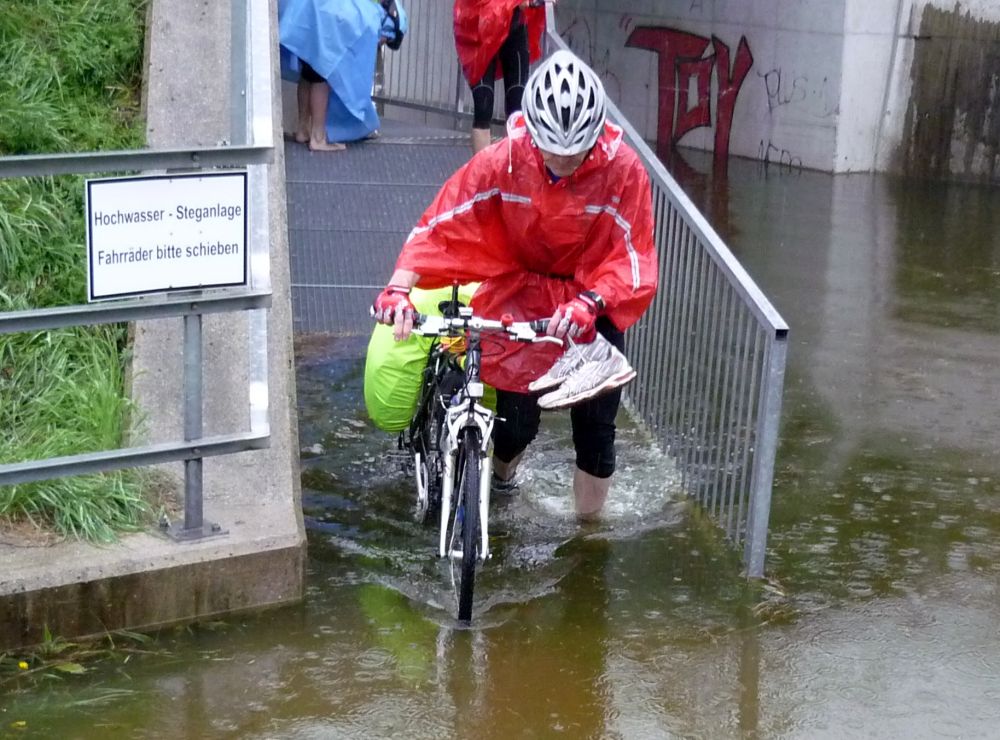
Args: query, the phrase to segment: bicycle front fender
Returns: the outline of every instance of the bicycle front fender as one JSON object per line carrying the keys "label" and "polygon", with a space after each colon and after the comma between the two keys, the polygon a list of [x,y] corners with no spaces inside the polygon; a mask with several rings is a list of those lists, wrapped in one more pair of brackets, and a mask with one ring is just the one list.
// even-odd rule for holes
{"label": "bicycle front fender", "polygon": [[448,453],[452,454],[457,448],[461,430],[472,425],[476,426],[480,432],[481,446],[481,452],[485,455],[488,448],[495,419],[494,412],[480,404],[476,403],[471,414],[465,404],[450,408],[447,412],[446,423],[448,431]]}

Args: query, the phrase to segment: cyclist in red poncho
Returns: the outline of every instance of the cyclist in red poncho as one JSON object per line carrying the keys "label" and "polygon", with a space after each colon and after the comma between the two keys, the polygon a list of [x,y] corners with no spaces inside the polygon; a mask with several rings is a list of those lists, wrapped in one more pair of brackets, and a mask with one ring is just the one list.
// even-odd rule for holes
{"label": "cyclist in red poncho", "polygon": [[602,509],[615,467],[615,422],[622,385],[635,375],[624,356],[624,333],[650,305],[658,283],[658,262],[654,246],[650,183],[645,169],[617,126],[605,121],[605,93],[600,80],[589,67],[568,51],[557,51],[539,66],[527,83],[523,110],[508,119],[508,136],[476,155],[448,179],[405,242],[388,285],[374,302],[375,318],[394,327],[397,340],[409,336],[414,311],[408,295],[410,287],[434,288],[461,282],[482,281],[471,302],[476,314],[492,318],[511,313],[515,320],[549,319],[547,333],[567,339],[570,348],[508,342],[482,358],[482,380],[496,387],[499,422],[494,432],[494,472],[500,483],[511,483],[522,453],[538,431],[541,409],[570,407],[576,460],[574,491],[577,514],[586,519]]}
{"label": "cyclist in red poncho", "polygon": [[541,39],[545,23],[543,3],[538,0],[454,0],[453,21],[456,48],[463,72],[472,92],[473,102],[473,128],[470,136],[474,154],[491,143],[490,123],[493,117],[495,80],[502,75],[504,81],[505,113],[507,117],[521,108],[521,100],[530,64],[541,57]]}

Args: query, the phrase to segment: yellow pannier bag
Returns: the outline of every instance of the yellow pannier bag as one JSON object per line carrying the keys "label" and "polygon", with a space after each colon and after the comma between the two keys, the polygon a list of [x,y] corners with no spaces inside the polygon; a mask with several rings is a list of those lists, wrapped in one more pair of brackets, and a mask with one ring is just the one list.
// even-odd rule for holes
{"label": "yellow pannier bag", "polygon": [[[392,326],[376,324],[367,348],[364,378],[364,400],[369,417],[378,428],[388,432],[398,432],[407,428],[417,406],[422,376],[434,338],[412,334],[405,341],[394,341]],[[413,289],[409,297],[420,314],[441,315],[438,304],[451,298],[452,287],[431,290]],[[467,306],[478,284],[474,283],[459,287],[459,300]],[[487,386],[483,404],[495,410],[495,390]]]}

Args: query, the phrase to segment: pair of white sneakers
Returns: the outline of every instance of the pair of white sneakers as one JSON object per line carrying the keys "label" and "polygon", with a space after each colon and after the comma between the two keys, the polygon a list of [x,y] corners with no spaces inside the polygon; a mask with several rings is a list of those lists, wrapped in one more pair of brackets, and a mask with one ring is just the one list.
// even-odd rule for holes
{"label": "pair of white sneakers", "polygon": [[636,374],[624,354],[598,333],[594,341],[586,344],[578,344],[568,339],[568,347],[545,374],[530,383],[528,389],[533,392],[555,389],[539,398],[539,407],[547,410],[562,409],[622,386],[632,380]]}

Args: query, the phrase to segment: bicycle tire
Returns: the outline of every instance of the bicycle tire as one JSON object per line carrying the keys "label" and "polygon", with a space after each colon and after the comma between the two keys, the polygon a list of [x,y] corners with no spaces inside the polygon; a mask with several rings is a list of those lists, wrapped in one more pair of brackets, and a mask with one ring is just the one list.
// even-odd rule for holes
{"label": "bicycle tire", "polygon": [[475,576],[479,550],[479,534],[480,441],[478,429],[464,429],[461,434],[459,451],[460,467],[459,488],[463,510],[461,521],[462,561],[459,588],[458,620],[467,623],[471,621]]}
{"label": "bicycle tire", "polygon": [[427,440],[428,496],[428,506],[423,520],[425,524],[437,521],[439,515],[441,503],[444,466],[443,453],[441,446],[442,430],[444,426],[444,409],[437,409],[427,423]]}
{"label": "bicycle tire", "polygon": [[444,411],[438,406],[439,384],[445,366],[435,363],[433,347],[425,373],[419,401],[411,423],[409,435],[409,447],[418,484],[421,479],[426,487],[427,500],[422,507],[419,497],[413,511],[415,520],[423,525],[435,521],[440,511],[443,469],[443,462],[440,442],[441,432],[444,421]]}

